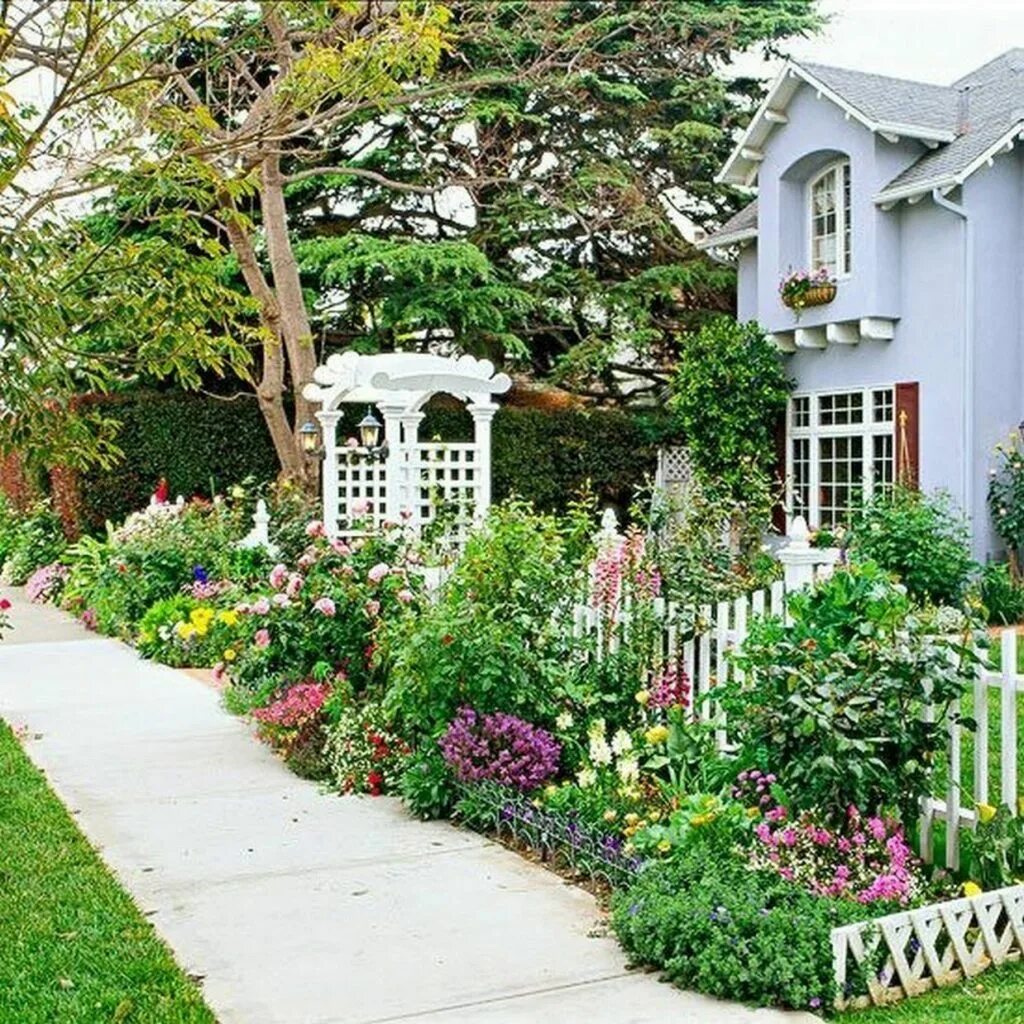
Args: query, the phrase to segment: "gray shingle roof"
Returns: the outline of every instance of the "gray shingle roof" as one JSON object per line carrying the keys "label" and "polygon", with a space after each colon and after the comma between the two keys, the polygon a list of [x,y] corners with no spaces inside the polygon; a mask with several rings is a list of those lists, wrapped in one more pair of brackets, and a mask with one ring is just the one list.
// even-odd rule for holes
{"label": "gray shingle roof", "polygon": [[873,121],[881,123],[901,124],[950,131],[955,130],[957,106],[955,88],[811,63],[799,62],[801,67]]}
{"label": "gray shingle roof", "polygon": [[1006,52],[958,81],[954,90],[959,111],[957,139],[926,154],[887,184],[882,193],[908,188],[931,181],[954,178],[968,169],[974,161],[981,157],[1017,124],[1024,120],[1024,48],[1018,48]]}
{"label": "gray shingle roof", "polygon": [[736,240],[735,236],[750,232],[756,232],[757,224],[757,200],[755,199],[741,209],[731,217],[716,231],[702,240],[698,244],[698,248],[706,248],[716,245],[725,245]]}

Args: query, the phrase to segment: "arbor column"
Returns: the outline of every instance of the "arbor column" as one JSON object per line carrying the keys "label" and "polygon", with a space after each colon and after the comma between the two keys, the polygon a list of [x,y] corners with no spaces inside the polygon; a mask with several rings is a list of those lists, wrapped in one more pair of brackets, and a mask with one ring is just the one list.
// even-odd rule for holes
{"label": "arbor column", "polygon": [[402,438],[402,415],[405,409],[405,404],[389,402],[381,402],[377,405],[384,418],[384,440],[388,447],[388,453],[386,458],[385,501],[384,518],[397,521],[401,507],[402,481],[404,457]]}
{"label": "arbor column", "polygon": [[419,455],[418,446],[420,425],[426,415],[422,412],[406,411],[401,415],[403,455],[401,484],[398,509],[399,513],[406,508],[412,513],[412,522],[417,529],[421,524],[416,490],[419,482]]}
{"label": "arbor column", "polygon": [[471,403],[467,407],[472,416],[474,427],[474,439],[477,454],[476,471],[478,475],[477,502],[474,511],[474,519],[479,522],[485,517],[491,503],[491,468],[492,422],[498,407],[493,401]]}
{"label": "arbor column", "polygon": [[342,412],[335,410],[322,410],[315,413],[316,419],[321,423],[323,453],[322,478],[321,482],[324,526],[329,537],[337,536],[339,516],[339,486],[338,473],[337,426],[342,416]]}

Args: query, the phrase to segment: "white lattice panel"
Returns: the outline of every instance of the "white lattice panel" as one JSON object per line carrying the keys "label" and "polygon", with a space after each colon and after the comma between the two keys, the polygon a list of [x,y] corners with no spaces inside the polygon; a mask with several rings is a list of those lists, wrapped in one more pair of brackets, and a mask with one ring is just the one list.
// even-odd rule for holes
{"label": "white lattice panel", "polygon": [[409,465],[408,480],[411,504],[416,522],[423,524],[429,522],[434,518],[439,506],[444,506],[455,511],[456,529],[461,534],[472,520],[473,512],[480,495],[481,472],[479,449],[471,442],[445,443],[433,442],[418,444]]}
{"label": "white lattice panel", "polygon": [[352,510],[360,502],[369,503],[369,511],[364,517],[375,527],[379,527],[388,514],[386,503],[386,467],[384,462],[370,460],[360,455],[340,455],[338,469],[338,492],[340,528],[339,533],[344,536],[357,532],[352,527],[354,516]]}
{"label": "white lattice panel", "polygon": [[[836,1007],[879,1005],[971,978],[991,966],[1020,959],[1024,953],[1024,886],[1017,885],[975,896],[938,903],[839,928],[831,931],[837,986]],[[867,993],[856,983],[861,976],[866,980]]]}

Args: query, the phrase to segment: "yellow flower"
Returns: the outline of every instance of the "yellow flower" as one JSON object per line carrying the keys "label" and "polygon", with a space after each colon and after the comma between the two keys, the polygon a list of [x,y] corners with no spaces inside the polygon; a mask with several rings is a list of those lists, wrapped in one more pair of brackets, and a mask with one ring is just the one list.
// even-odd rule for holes
{"label": "yellow flower", "polygon": [[609,808],[604,812],[603,817],[604,821],[609,822],[614,822],[618,815],[616,809]]}
{"label": "yellow flower", "polygon": [[558,792],[558,788],[555,784],[551,784],[544,788],[544,795],[549,798],[554,797]]}
{"label": "yellow flower", "polygon": [[652,823],[657,822],[661,817],[661,812],[656,809],[649,812],[648,816],[648,820]]}
{"label": "yellow flower", "polygon": [[755,819],[759,817],[761,813],[759,808],[756,806],[752,806],[746,809],[746,816],[750,819]]}
{"label": "yellow flower", "polygon": [[997,808],[992,805],[980,803],[976,805],[979,819],[982,824],[988,823],[996,816]]}
{"label": "yellow flower", "polygon": [[692,827],[699,827],[710,822],[710,821],[714,820],[715,815],[712,813],[705,813],[703,814],[698,814],[691,818],[690,823]]}
{"label": "yellow flower", "polygon": [[669,729],[663,725],[656,725],[647,730],[644,735],[647,742],[651,745],[657,745],[665,742],[669,736]]}
{"label": "yellow flower", "polygon": [[634,825],[640,820],[640,816],[636,812],[631,812],[625,815],[624,820],[627,825]]}
{"label": "yellow flower", "polygon": [[662,853],[668,852],[671,848],[671,842],[666,839],[662,839],[657,845],[657,850]]}
{"label": "yellow flower", "polygon": [[635,695],[635,700],[643,706],[647,705],[651,696],[647,689],[640,689]]}
{"label": "yellow flower", "polygon": [[963,884],[963,892],[966,897],[975,897],[981,895],[983,891],[981,887],[976,883],[972,881],[968,881]]}
{"label": "yellow flower", "polygon": [[223,653],[223,660],[226,662],[231,662],[235,660],[237,656],[236,651],[232,648],[226,648]]}
{"label": "yellow flower", "polygon": [[217,615],[218,621],[230,627],[237,625],[238,619],[238,614],[234,609],[221,610]]}

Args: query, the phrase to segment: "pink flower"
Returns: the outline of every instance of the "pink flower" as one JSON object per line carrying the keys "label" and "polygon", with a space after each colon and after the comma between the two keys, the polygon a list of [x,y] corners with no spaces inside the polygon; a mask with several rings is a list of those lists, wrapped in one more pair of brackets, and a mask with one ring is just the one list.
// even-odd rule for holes
{"label": "pink flower", "polygon": [[362,516],[368,513],[370,509],[370,504],[368,500],[364,499],[357,499],[350,504],[350,511],[352,515],[357,517]]}
{"label": "pink flower", "polygon": [[330,545],[333,551],[340,556],[346,556],[350,554],[351,550],[345,542],[339,538],[334,538],[330,540]]}
{"label": "pink flower", "polygon": [[271,641],[269,629],[262,628],[254,634],[253,642],[255,646],[259,648],[264,648],[268,647]]}
{"label": "pink flower", "polygon": [[254,608],[253,606],[245,602],[240,602],[234,606],[234,610],[241,615],[253,613]]}
{"label": "pink flower", "polygon": [[266,597],[261,597],[251,605],[251,611],[255,614],[263,616],[268,614],[271,609],[271,601]]}
{"label": "pink flower", "polygon": [[296,597],[302,588],[304,581],[303,577],[297,573],[291,573],[288,578],[287,584],[285,589],[288,596],[292,598]]}
{"label": "pink flower", "polygon": [[271,571],[269,577],[269,582],[274,589],[280,590],[284,585],[288,578],[288,569],[284,564],[278,563]]}
{"label": "pink flower", "polygon": [[302,569],[307,569],[316,563],[316,555],[310,552],[302,554],[298,560],[298,567]]}
{"label": "pink flower", "polygon": [[321,537],[325,536],[326,531],[323,522],[318,520],[313,520],[308,523],[305,528],[305,532],[308,537],[313,538]]}
{"label": "pink flower", "polygon": [[396,593],[396,599],[403,604],[410,604],[414,599],[414,595],[412,591],[407,588],[403,588]]}
{"label": "pink flower", "polygon": [[400,510],[400,515],[401,519],[405,521],[409,521],[412,517],[413,513],[412,509],[408,508],[404,508]]}
{"label": "pink flower", "polygon": [[212,677],[214,682],[219,684],[225,679],[225,664],[222,662],[217,662],[212,669]]}
{"label": "pink flower", "polygon": [[380,609],[380,602],[376,600],[369,600],[364,607],[367,615],[372,618],[378,616]]}
{"label": "pink flower", "polygon": [[283,593],[273,595],[272,602],[277,608],[286,608],[290,606],[291,602],[288,596]]}
{"label": "pink flower", "polygon": [[376,564],[368,571],[368,579],[370,583],[377,584],[389,574],[390,568],[388,564],[382,562]]}
{"label": "pink flower", "polygon": [[322,597],[313,604],[313,609],[323,615],[329,617],[334,617],[336,613],[336,608],[335,603],[330,597]]}
{"label": "pink flower", "polygon": [[359,447],[359,441],[354,437],[350,437],[345,441],[345,446],[348,448],[354,449]]}

